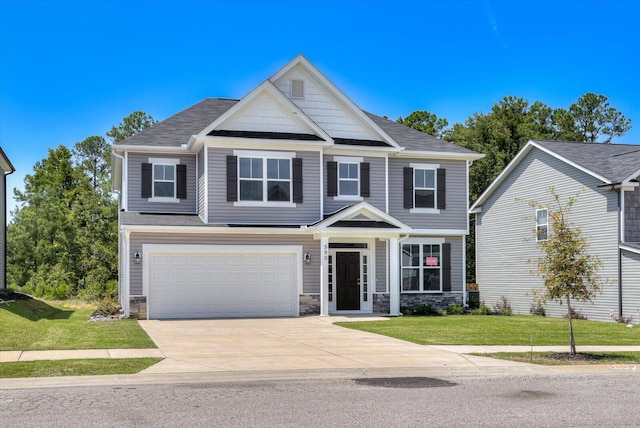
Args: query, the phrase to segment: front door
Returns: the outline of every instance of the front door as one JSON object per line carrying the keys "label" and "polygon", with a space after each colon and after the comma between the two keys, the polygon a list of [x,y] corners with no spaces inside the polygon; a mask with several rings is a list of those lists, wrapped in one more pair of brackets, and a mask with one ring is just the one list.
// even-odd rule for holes
{"label": "front door", "polygon": [[360,310],[360,252],[336,252],[336,310]]}

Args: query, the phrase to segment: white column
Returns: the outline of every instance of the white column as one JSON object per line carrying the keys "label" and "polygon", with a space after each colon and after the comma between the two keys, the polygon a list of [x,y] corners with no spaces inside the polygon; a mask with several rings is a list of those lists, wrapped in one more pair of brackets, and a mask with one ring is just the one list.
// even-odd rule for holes
{"label": "white column", "polygon": [[329,257],[329,237],[321,237],[321,273],[320,296],[321,301],[320,310],[320,316],[328,316],[328,287],[329,271],[328,267],[329,265],[328,261]]}
{"label": "white column", "polygon": [[400,295],[399,276],[400,272],[399,259],[399,251],[398,238],[389,238],[389,274],[390,296],[390,316],[396,316],[400,315]]}

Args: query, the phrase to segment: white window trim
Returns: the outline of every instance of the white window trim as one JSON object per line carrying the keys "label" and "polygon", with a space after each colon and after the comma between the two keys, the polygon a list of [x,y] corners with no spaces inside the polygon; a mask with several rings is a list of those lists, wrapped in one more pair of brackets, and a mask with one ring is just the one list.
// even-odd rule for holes
{"label": "white window trim", "polygon": [[[544,242],[548,240],[549,232],[549,212],[548,208],[544,208],[540,209],[536,209],[536,215],[535,213],[536,223],[536,227],[535,231],[536,237],[536,242]],[[538,212],[541,211],[546,211],[547,213],[547,222],[542,224],[538,224]],[[545,239],[539,239],[538,228],[542,226],[546,226],[547,232],[547,238]]]}
{"label": "white window trim", "polygon": [[[234,150],[232,154],[238,158],[238,176],[237,180],[238,196],[240,200],[240,183],[241,179],[239,175],[239,169],[240,158],[262,158],[263,162],[263,176],[260,180],[256,179],[243,179],[247,180],[262,181],[263,185],[263,201],[247,201],[239,200],[234,202],[234,206],[245,207],[295,208],[297,204],[293,202],[293,168],[292,159],[296,157],[295,152],[280,152],[260,151],[238,150]],[[265,199],[267,196],[267,187],[268,183],[266,163],[267,159],[284,159],[290,161],[290,176],[289,180],[290,186],[290,201],[269,201]],[[276,180],[279,181],[287,181],[285,180]]]}
{"label": "white window trim", "polygon": [[[337,169],[337,185],[338,195],[333,197],[334,200],[339,201],[362,201],[365,199],[360,195],[361,177],[360,168],[360,164],[364,161],[363,157],[335,156],[334,156],[332,160],[338,164]],[[340,195],[340,164],[358,164],[357,194],[353,195]],[[357,181],[352,179],[346,179],[349,181]]]}
{"label": "white window trim", "polygon": [[[410,214],[439,214],[440,210],[437,208],[437,171],[440,167],[440,164],[432,164],[414,163],[410,163],[410,166],[413,170],[413,204],[414,208],[410,208]],[[415,171],[418,170],[434,170],[434,208],[415,207]]]}
{"label": "white window trim", "polygon": [[[399,246],[402,252],[402,245],[409,244],[420,245],[420,254],[423,250],[422,245],[440,245],[440,281],[440,290],[411,290],[405,291],[402,287],[402,274],[400,277],[400,294],[439,294],[443,293],[443,277],[442,273],[443,269],[442,260],[442,246],[445,242],[445,238],[411,238],[402,241]],[[424,266],[404,266],[402,263],[402,257],[400,257],[400,268],[402,272],[405,268],[412,269],[419,268],[420,274],[419,283],[421,288],[423,285],[423,272]]]}
{"label": "white window trim", "polygon": [[152,194],[156,193],[155,192],[155,165],[165,165],[174,166],[174,197],[159,197],[153,196],[150,198],[148,198],[148,202],[157,203],[180,203],[180,199],[177,196],[177,170],[176,166],[180,164],[180,159],[170,158],[172,159],[162,158],[148,158],[148,163],[152,164]]}

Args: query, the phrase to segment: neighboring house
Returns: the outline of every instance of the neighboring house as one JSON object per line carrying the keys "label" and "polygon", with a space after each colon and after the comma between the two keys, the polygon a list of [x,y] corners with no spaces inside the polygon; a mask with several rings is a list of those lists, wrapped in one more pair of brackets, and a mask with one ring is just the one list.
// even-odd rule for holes
{"label": "neighboring house", "polygon": [[6,250],[6,225],[7,221],[6,212],[7,207],[6,202],[7,193],[6,184],[6,176],[16,171],[15,169],[0,146],[0,167],[2,171],[2,183],[0,183],[0,192],[2,192],[0,196],[1,206],[0,223],[1,227],[0,234],[0,288],[6,288],[6,261],[7,257]]}
{"label": "neighboring house", "polygon": [[387,313],[398,316],[401,307],[427,302],[437,306],[464,302],[465,267],[465,237],[468,233],[468,166],[481,155],[361,110],[303,56],[297,57],[241,99],[206,99],[114,146],[113,169],[114,189],[120,192],[119,295],[127,316],[156,319],[165,318],[293,316],[309,314]]}
{"label": "neighboring house", "polygon": [[[476,217],[476,278],[479,285],[481,299],[490,307],[503,295],[508,298],[515,313],[529,313],[532,301],[531,290],[544,288],[541,277],[533,273],[537,267],[528,261],[543,255],[536,240],[543,239],[549,233],[548,210],[532,208],[528,202],[535,201],[556,210],[549,191],[552,185],[564,204],[569,197],[576,197],[577,201],[571,210],[569,221],[575,226],[579,226],[591,246],[589,250],[603,262],[599,272],[609,283],[593,303],[576,304],[578,310],[590,319],[607,321],[620,315],[636,318],[640,309],[640,191],[638,180],[640,173],[640,146],[627,145],[537,141],[529,141],[506,168],[470,208]],[[551,302],[546,305],[547,315],[560,316],[566,313],[566,307]]]}

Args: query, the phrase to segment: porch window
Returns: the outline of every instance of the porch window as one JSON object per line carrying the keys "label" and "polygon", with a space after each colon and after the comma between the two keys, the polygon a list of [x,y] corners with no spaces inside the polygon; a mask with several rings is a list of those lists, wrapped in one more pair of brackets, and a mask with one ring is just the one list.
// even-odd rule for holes
{"label": "porch window", "polygon": [[441,273],[442,269],[441,244],[428,244],[413,243],[402,245],[402,292],[441,292],[442,288]]}
{"label": "porch window", "polygon": [[539,243],[539,241],[546,241],[548,238],[548,209],[540,209],[536,210],[536,239]]}

